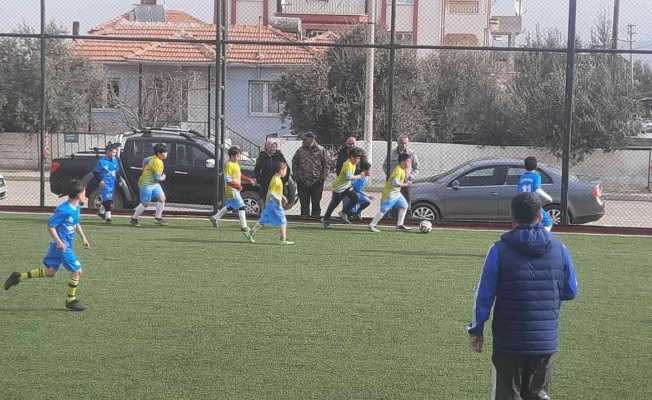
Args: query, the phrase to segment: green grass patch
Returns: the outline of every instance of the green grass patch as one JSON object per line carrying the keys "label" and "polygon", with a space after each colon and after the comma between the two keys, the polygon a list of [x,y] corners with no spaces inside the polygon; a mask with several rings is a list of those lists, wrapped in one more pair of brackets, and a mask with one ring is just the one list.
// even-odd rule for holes
{"label": "green grass patch", "polygon": [[[80,287],[81,299],[90,309],[82,314],[63,311],[67,274],[63,269],[56,278],[29,281],[0,294],[0,399],[401,399],[488,399],[490,388],[490,337],[483,355],[472,354],[463,328],[470,318],[474,288],[487,250],[499,233],[435,229],[430,235],[400,233],[388,228],[373,236],[361,227],[338,228],[327,232],[315,225],[290,226],[290,236],[297,246],[279,246],[275,230],[262,230],[255,244],[246,243],[235,224],[229,223],[216,232],[207,221],[170,220],[170,227],[157,227],[146,218],[141,228],[129,228],[127,218],[115,218],[113,226],[105,226],[89,216],[82,219],[93,248],[88,250],[76,247],[84,269]],[[562,308],[561,347],[556,360],[552,393],[555,399],[643,399],[652,397],[649,372],[652,362],[652,238],[566,235],[562,237],[573,253],[580,283],[580,297]],[[44,216],[0,214],[0,280],[14,270],[23,271],[39,266],[48,244]]]}

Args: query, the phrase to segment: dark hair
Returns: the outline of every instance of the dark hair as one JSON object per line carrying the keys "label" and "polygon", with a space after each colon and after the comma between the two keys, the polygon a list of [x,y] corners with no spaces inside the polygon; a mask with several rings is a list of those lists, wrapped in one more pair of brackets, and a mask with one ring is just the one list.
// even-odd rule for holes
{"label": "dark hair", "polygon": [[105,153],[108,153],[114,150],[116,150],[120,148],[121,147],[120,143],[108,143],[105,149]]}
{"label": "dark hair", "polygon": [[311,138],[316,138],[316,136],[314,132],[310,131],[303,132],[302,139]]}
{"label": "dark hair", "polygon": [[361,148],[355,147],[356,148],[352,148],[349,152],[349,157],[352,158],[361,157],[363,156],[363,152]]}
{"label": "dark hair", "polygon": [[410,154],[406,153],[401,153],[400,155],[399,153],[398,162],[400,163],[407,160],[411,158]]}
{"label": "dark hair", "polygon": [[85,190],[85,186],[80,180],[74,179],[69,182],[68,187],[68,194],[67,192],[68,197],[72,199],[77,197],[81,192]]}
{"label": "dark hair", "polygon": [[231,157],[241,153],[241,149],[237,146],[233,146],[228,149],[228,156]]}
{"label": "dark hair", "polygon": [[525,169],[529,171],[533,171],[537,169],[537,167],[538,163],[536,158],[532,156],[528,157],[527,157],[524,162]]}
{"label": "dark hair", "polygon": [[276,173],[280,172],[280,171],[283,167],[287,165],[288,164],[282,161],[274,161],[272,164],[272,170]]}
{"label": "dark hair", "polygon": [[370,170],[371,166],[371,165],[366,159],[362,159],[359,166],[360,167],[360,171],[366,171]]}
{"label": "dark hair", "polygon": [[154,146],[154,154],[159,154],[168,152],[167,147],[166,145],[162,143],[159,143]]}
{"label": "dark hair", "polygon": [[538,195],[528,192],[518,194],[514,197],[511,203],[511,207],[512,217],[514,221],[520,224],[532,224],[541,211],[542,205],[541,201]]}

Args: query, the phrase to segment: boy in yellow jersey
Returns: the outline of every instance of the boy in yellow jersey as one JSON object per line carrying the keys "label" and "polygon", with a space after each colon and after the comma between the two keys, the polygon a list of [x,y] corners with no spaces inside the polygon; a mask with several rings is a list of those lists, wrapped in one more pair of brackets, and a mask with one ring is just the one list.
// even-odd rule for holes
{"label": "boy in yellow jersey", "polygon": [[333,187],[332,197],[328,207],[326,213],[322,219],[322,223],[325,229],[329,229],[331,226],[329,221],[333,211],[340,203],[343,199],[348,197],[350,201],[344,208],[340,214],[344,222],[349,223],[347,216],[351,209],[358,201],[356,193],[352,186],[352,181],[362,178],[362,175],[355,175],[356,170],[356,166],[360,161],[363,153],[360,148],[352,148],[349,153],[349,159],[343,165],[336,179],[333,183]]}
{"label": "boy in yellow jersey", "polygon": [[156,144],[154,147],[154,155],[147,158],[143,161],[143,171],[139,180],[139,191],[140,203],[136,208],[130,222],[134,226],[139,226],[139,218],[146,210],[149,204],[152,200],[156,201],[155,222],[162,226],[168,225],[162,218],[166,199],[165,194],[159,182],[165,181],[166,177],[164,173],[164,162],[167,158],[168,151],[165,144]]}
{"label": "boy in yellow jersey", "polygon": [[77,288],[79,284],[81,275],[81,265],[74,251],[75,232],[79,233],[85,248],[91,247],[80,225],[80,209],[85,198],[85,187],[80,181],[74,180],[69,183],[68,200],[59,205],[52,216],[48,220],[48,231],[52,239],[47,254],[43,260],[43,265],[47,268],[38,268],[24,273],[13,272],[6,281],[4,285],[5,290],[28,280],[47,277],[51,278],[55,276],[61,265],[72,274],[68,283],[67,299],[65,305],[68,310],[75,311],[83,311],[87,308],[80,303],[77,294]]}
{"label": "boy in yellow jersey", "polygon": [[376,227],[377,225],[387,212],[395,207],[399,208],[397,225],[397,229],[405,231],[411,230],[403,224],[404,223],[408,208],[408,202],[401,192],[402,188],[408,187],[410,183],[406,181],[407,172],[410,168],[411,160],[410,154],[404,153],[399,155],[398,164],[386,182],[383,192],[380,211],[373,219],[369,226],[370,232],[380,232]]}
{"label": "boy in yellow jersey", "polygon": [[275,173],[270,181],[264,208],[260,218],[251,232],[252,238],[255,237],[257,231],[261,229],[265,224],[280,228],[280,243],[283,245],[293,245],[294,242],[287,240],[287,221],[284,210],[284,204],[287,204],[287,200],[283,194],[283,183],[282,179],[287,175],[287,164],[283,162],[274,162],[274,167]]}
{"label": "boy in yellow jersey", "polygon": [[244,235],[248,240],[254,242],[246,220],[246,208],[240,193],[242,189],[242,179],[255,183],[256,182],[252,179],[242,175],[239,163],[241,156],[241,151],[239,147],[233,146],[228,151],[229,160],[225,165],[224,169],[225,183],[225,200],[224,207],[218,211],[218,213],[210,217],[211,222],[215,228],[219,228],[219,221],[228,211],[233,211],[238,213],[242,231]]}

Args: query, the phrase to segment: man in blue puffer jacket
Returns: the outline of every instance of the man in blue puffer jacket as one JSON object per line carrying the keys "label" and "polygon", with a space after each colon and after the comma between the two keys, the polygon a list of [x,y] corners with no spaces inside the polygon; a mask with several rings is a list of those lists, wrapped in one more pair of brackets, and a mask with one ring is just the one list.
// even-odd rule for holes
{"label": "man in blue puffer jacket", "polygon": [[493,338],[493,352],[492,359],[495,369],[495,379],[493,389],[493,400],[541,400],[550,399],[548,391],[551,378],[552,358],[558,347],[559,314],[562,301],[575,299],[577,292],[577,279],[569,251],[561,242],[553,237],[541,224],[541,200],[532,193],[519,193],[511,203],[513,230],[505,234],[489,250],[475,296],[473,319],[467,330],[471,337],[471,346],[474,351],[481,352],[483,345],[483,329],[493,306],[494,314],[492,326]]}

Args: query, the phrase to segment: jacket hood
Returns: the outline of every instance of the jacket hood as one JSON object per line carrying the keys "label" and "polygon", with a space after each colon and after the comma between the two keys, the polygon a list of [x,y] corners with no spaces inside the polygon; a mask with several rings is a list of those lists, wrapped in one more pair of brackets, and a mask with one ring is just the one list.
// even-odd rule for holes
{"label": "jacket hood", "polygon": [[520,226],[502,235],[500,239],[516,251],[531,256],[540,256],[546,253],[551,248],[552,235],[540,224],[533,225],[528,225]]}

